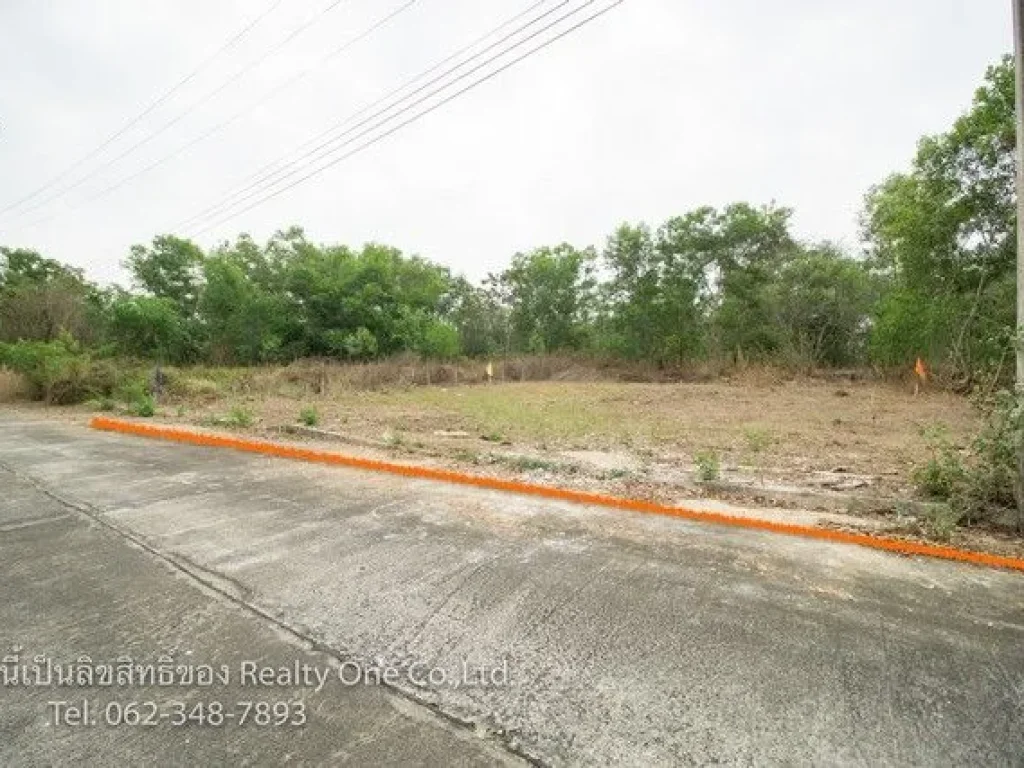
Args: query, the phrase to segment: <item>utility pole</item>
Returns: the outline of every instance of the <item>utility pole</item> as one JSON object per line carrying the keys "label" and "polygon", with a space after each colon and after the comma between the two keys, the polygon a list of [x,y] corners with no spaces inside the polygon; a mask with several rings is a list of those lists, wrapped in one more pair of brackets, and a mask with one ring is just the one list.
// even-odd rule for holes
{"label": "utility pole", "polygon": [[[1012,0],[1013,9],[1016,110],[1016,137],[1017,247],[1017,301],[1015,342],[1016,360],[1016,396],[1015,411],[1018,415],[1024,401],[1024,0]],[[1017,471],[1016,492],[1018,512],[1017,526],[1019,531],[1024,530],[1024,441],[1018,438],[1017,453]]]}

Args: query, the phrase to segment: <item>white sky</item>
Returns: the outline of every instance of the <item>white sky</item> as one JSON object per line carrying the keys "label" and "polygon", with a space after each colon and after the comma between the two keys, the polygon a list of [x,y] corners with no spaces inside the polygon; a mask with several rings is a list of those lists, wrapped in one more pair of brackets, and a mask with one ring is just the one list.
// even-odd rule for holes
{"label": "white sky", "polygon": [[[796,208],[795,229],[800,237],[834,239],[856,247],[860,204],[869,186],[907,165],[920,135],[943,130],[966,108],[987,67],[1012,44],[1009,0],[627,0],[611,12],[520,65],[321,175],[197,238],[204,247],[245,230],[261,240],[294,222],[319,242],[386,242],[433,259],[475,279],[503,267],[515,251],[563,241],[600,245],[618,222],[643,219],[653,224],[702,204],[775,201]],[[125,280],[120,264],[132,243],[148,241],[220,199],[251,174],[531,4],[531,0],[420,0],[383,28],[213,137],[103,198],[95,194],[162,157],[320,59],[406,0],[345,0],[282,50],[155,139],[32,213],[0,215],[0,244],[31,247],[80,267],[100,281]],[[271,3],[265,0],[0,0],[0,209],[33,191],[88,152],[201,62]],[[116,143],[49,191],[60,192],[175,117],[326,6],[331,0],[286,0],[237,45]]]}

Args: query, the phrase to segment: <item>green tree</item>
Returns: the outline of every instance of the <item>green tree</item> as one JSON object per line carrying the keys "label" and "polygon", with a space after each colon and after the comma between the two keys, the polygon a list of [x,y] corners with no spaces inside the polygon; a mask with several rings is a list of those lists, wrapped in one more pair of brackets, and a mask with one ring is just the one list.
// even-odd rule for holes
{"label": "green tree", "polygon": [[774,323],[779,329],[782,349],[792,361],[814,366],[824,364],[839,366],[862,362],[865,358],[866,342],[871,313],[877,299],[877,282],[864,263],[845,256],[837,246],[827,243],[803,251],[783,266],[768,292],[774,315]]}
{"label": "green tree", "polygon": [[206,328],[210,358],[217,363],[255,363],[278,359],[291,327],[292,310],[284,293],[274,291],[270,274],[261,272],[266,266],[262,259],[248,252],[248,242],[243,241],[236,249],[219,252],[207,257],[203,265],[204,283],[199,302],[199,310]]}
{"label": "green tree", "polygon": [[509,307],[512,344],[519,350],[537,352],[578,349],[585,345],[593,307],[593,293],[595,282],[593,272],[596,255],[592,249],[578,250],[567,243],[551,248],[540,248],[525,254],[514,255],[511,265],[499,278]]}
{"label": "green tree", "polygon": [[192,318],[195,314],[199,297],[201,282],[203,254],[199,247],[187,240],[169,235],[157,236],[149,247],[138,245],[133,246],[125,263],[137,287],[158,298],[173,302],[182,318]]}
{"label": "green tree", "polygon": [[104,320],[102,294],[95,286],[86,281],[81,271],[44,257],[32,250],[0,247],[0,341],[34,340],[53,341],[64,331],[85,342],[95,341],[101,333]]}
{"label": "green tree", "polygon": [[124,355],[170,362],[188,362],[192,360],[195,350],[186,325],[173,301],[167,298],[121,294],[111,305],[110,335],[118,351]]}
{"label": "green tree", "polygon": [[507,335],[508,321],[507,309],[493,292],[473,285],[462,276],[454,279],[443,303],[442,314],[456,329],[460,349],[472,357],[497,354],[504,349]]}
{"label": "green tree", "polygon": [[714,337],[713,345],[722,353],[741,352],[746,355],[767,356],[778,350],[781,343],[778,326],[772,322],[772,309],[768,287],[777,277],[781,268],[797,252],[797,246],[789,232],[790,209],[772,205],[756,208],[744,202],[728,206],[723,212],[708,215],[702,224],[700,238],[705,243],[716,286],[712,307],[711,320]]}
{"label": "green tree", "polygon": [[448,322],[435,320],[428,323],[424,330],[422,339],[417,350],[426,358],[445,361],[458,357],[461,351],[458,330]]}
{"label": "green tree", "polygon": [[864,223],[865,235],[878,268],[892,278],[893,290],[880,302],[872,338],[872,352],[878,362],[903,366],[919,355],[946,366],[966,385],[981,372],[999,366],[1011,350],[1014,311],[1015,191],[1014,67],[1009,56],[988,70],[970,108],[947,133],[922,139],[909,171],[891,177],[868,193]]}

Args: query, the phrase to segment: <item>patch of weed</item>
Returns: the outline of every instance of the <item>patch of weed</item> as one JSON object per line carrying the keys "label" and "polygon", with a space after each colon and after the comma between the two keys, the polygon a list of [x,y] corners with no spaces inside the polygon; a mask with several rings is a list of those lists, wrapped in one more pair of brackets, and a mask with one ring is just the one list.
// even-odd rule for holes
{"label": "patch of weed", "polygon": [[299,421],[307,427],[316,427],[320,421],[320,416],[316,408],[311,406],[306,406],[300,412],[299,417]]}
{"label": "patch of weed", "polygon": [[153,417],[156,411],[155,402],[152,396],[148,395],[143,395],[132,404],[132,411],[136,416],[143,417]]}
{"label": "patch of weed", "polygon": [[246,428],[251,427],[254,421],[254,416],[250,410],[241,405],[237,405],[232,407],[224,421],[229,426],[239,428]]}
{"label": "patch of weed", "polygon": [[721,463],[719,455],[716,451],[708,450],[701,450],[695,455],[694,460],[697,471],[697,476],[699,481],[705,483],[717,481],[720,477]]}

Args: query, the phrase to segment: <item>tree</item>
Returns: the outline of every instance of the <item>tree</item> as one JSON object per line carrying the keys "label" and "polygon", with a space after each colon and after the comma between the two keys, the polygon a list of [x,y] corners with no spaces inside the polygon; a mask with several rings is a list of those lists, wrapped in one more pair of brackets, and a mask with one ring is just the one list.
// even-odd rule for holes
{"label": "tree", "polygon": [[567,243],[551,248],[540,248],[526,254],[520,253],[513,257],[511,266],[499,278],[508,301],[512,341],[517,349],[536,353],[563,350],[579,349],[584,346],[593,308],[592,301],[594,287],[593,266],[596,256],[592,249],[578,250]]}
{"label": "tree", "polygon": [[150,247],[139,245],[133,246],[125,263],[137,287],[158,298],[170,301],[177,309],[182,318],[193,318],[196,312],[201,282],[201,269],[204,256],[199,247],[187,240],[170,235],[155,237]]}
{"label": "tree", "polygon": [[[287,268],[286,287],[294,301],[305,338],[306,354],[344,355],[351,344],[342,341],[359,332],[363,341],[374,338],[373,354],[392,354],[399,351],[415,349],[429,320],[439,316],[451,282],[447,270],[418,257],[405,257],[399,250],[376,244],[367,244],[359,252],[340,246],[325,248],[305,248]],[[368,347],[360,342],[360,355],[366,356]]]}
{"label": "tree", "polygon": [[602,325],[612,332],[603,343],[617,353],[662,363],[681,362],[705,352],[772,352],[780,344],[772,322],[770,303],[764,290],[796,247],[788,231],[789,209],[768,206],[760,209],[741,202],[720,211],[706,206],[668,220],[653,233],[646,225],[622,225],[607,242],[603,258],[611,276],[604,290],[605,302]]}
{"label": "tree", "polygon": [[864,361],[870,314],[877,298],[877,282],[864,263],[848,258],[834,245],[826,243],[803,251],[783,265],[769,292],[775,324],[779,329],[782,349],[792,361],[814,366],[825,364],[839,366]]}
{"label": "tree", "polygon": [[194,348],[187,329],[175,303],[169,298],[123,294],[113,301],[111,308],[110,335],[119,352],[123,355],[154,359],[169,362],[186,362],[193,358]]}
{"label": "tree", "polygon": [[273,279],[264,260],[249,249],[250,241],[242,240],[234,250],[225,249],[210,256],[203,263],[204,283],[199,302],[199,311],[205,325],[209,344],[209,355],[214,362],[252,364],[276,359],[280,354],[291,327],[293,314],[286,295],[273,290]]}
{"label": "tree", "polygon": [[0,341],[34,340],[54,341],[64,330],[77,339],[88,342],[97,339],[102,323],[102,296],[96,287],[86,281],[81,271],[44,257],[32,250],[0,248]]}
{"label": "tree", "polygon": [[864,222],[865,236],[877,267],[892,278],[893,289],[880,303],[872,336],[872,353],[879,362],[905,365],[918,356],[928,356],[934,364],[945,364],[966,386],[985,370],[998,367],[1011,350],[1014,330],[1015,188],[1014,68],[1010,56],[988,70],[968,112],[961,116],[947,133],[922,139],[909,171],[891,177],[868,193]]}
{"label": "tree", "polygon": [[507,335],[508,313],[507,309],[493,292],[473,285],[462,276],[453,280],[450,288],[443,301],[442,316],[456,328],[460,349],[470,356],[494,355],[504,349]]}
{"label": "tree", "polygon": [[729,205],[723,212],[707,216],[701,227],[700,238],[706,246],[716,287],[712,302],[711,322],[714,335],[713,343],[719,352],[766,356],[777,351],[781,343],[777,326],[773,323],[771,303],[767,288],[777,277],[780,269],[798,250],[788,229],[792,210],[772,205],[756,208],[745,203]]}
{"label": "tree", "polygon": [[425,358],[437,360],[448,361],[458,357],[461,351],[458,330],[448,322],[437,320],[429,322],[425,329],[418,350]]}

